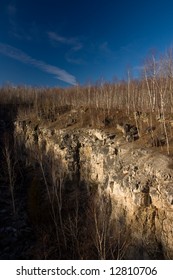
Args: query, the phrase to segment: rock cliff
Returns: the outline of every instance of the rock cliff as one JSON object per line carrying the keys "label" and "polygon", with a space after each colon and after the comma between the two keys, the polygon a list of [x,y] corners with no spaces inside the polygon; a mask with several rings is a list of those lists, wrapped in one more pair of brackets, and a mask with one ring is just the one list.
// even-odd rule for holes
{"label": "rock cliff", "polygon": [[[50,155],[61,162],[61,172],[68,175],[68,180],[75,180],[76,184],[83,181],[88,191],[92,184],[96,185],[100,196],[104,195],[110,198],[111,202],[111,218],[116,225],[116,231],[121,235],[127,232],[129,239],[128,253],[126,252],[125,258],[130,259],[145,259],[160,258],[173,259],[173,166],[171,158],[148,148],[136,147],[133,142],[129,143],[115,131],[111,131],[87,128],[74,128],[68,127],[64,129],[59,129],[43,126],[34,126],[28,121],[17,121],[15,124],[15,136],[20,145],[23,144],[26,150],[33,151],[33,160],[37,153],[36,151],[42,151],[46,155]],[[24,160],[28,159],[23,151],[21,154]],[[76,186],[68,184],[68,188]]]}

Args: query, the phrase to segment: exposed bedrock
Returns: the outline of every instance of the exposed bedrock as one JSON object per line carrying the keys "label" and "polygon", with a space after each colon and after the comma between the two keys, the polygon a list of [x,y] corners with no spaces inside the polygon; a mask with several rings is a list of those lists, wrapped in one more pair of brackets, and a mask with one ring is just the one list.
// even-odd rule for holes
{"label": "exposed bedrock", "polygon": [[[51,153],[54,158],[60,158],[64,174],[68,174],[68,178],[76,178],[76,183],[81,182],[97,184],[100,195],[105,194],[111,198],[112,210],[111,218],[116,224],[116,228],[120,235],[126,232],[130,237],[128,251],[124,257],[128,259],[147,259],[158,258],[173,259],[173,166],[172,159],[151,149],[134,148],[133,142],[129,143],[119,137],[115,134],[95,129],[72,129],[68,128],[59,130],[43,127],[34,127],[30,124],[26,122],[16,122],[15,127],[15,136],[18,142],[25,145],[26,150],[38,150],[43,151],[45,155]],[[23,152],[23,160],[26,160]]]}

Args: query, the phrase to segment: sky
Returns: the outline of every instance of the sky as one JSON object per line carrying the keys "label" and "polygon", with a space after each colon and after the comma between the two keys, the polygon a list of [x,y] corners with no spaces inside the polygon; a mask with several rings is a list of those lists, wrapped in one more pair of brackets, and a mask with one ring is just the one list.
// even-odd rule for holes
{"label": "sky", "polygon": [[173,43],[173,0],[79,0],[0,0],[0,86],[10,83],[15,86],[19,85],[49,87],[65,87],[95,83],[99,81],[112,81],[118,79],[125,79],[129,69],[134,77],[137,76],[146,57],[152,50],[164,53]]}

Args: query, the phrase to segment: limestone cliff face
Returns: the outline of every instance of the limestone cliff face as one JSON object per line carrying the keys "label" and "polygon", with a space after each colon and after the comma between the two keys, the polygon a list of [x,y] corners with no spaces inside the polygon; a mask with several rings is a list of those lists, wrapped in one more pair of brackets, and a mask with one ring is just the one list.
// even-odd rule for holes
{"label": "limestone cliff face", "polygon": [[52,153],[53,157],[61,159],[61,164],[64,173],[68,174],[69,178],[76,178],[76,182],[83,181],[87,184],[92,183],[97,184],[100,195],[105,194],[111,198],[112,210],[112,218],[117,225],[116,228],[118,233],[128,230],[132,238],[128,249],[127,258],[136,258],[149,259],[152,255],[156,255],[159,250],[163,252],[163,257],[167,259],[173,259],[173,175],[172,160],[166,156],[155,152],[153,150],[140,148],[134,148],[133,143],[128,143],[115,134],[95,129],[72,129],[68,128],[60,130],[42,127],[33,127],[25,122],[16,122],[15,129],[15,135],[17,140],[23,143],[27,149],[31,150],[38,149],[42,150],[46,154]]}

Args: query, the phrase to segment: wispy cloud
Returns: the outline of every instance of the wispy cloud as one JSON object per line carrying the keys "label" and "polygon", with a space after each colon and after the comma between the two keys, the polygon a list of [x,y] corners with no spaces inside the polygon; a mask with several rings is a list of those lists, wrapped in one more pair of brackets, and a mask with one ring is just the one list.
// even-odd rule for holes
{"label": "wispy cloud", "polygon": [[106,41],[99,45],[99,51],[100,51],[102,55],[106,56],[107,58],[116,59],[117,57],[115,53],[109,46],[108,42]]}
{"label": "wispy cloud", "polygon": [[81,49],[83,46],[81,42],[80,42],[78,38],[69,38],[61,36],[58,34],[54,32],[49,32],[47,33],[49,38],[49,39],[55,42],[56,42],[67,45],[71,46],[73,49],[73,50],[77,51]]}
{"label": "wispy cloud", "polygon": [[65,37],[61,36],[58,34],[54,32],[47,32],[48,36],[52,43],[56,43],[65,45],[69,47],[69,48],[65,55],[66,61],[70,63],[81,65],[86,63],[84,60],[79,57],[78,58],[79,52],[79,51],[83,50],[83,43],[78,38],[74,37]]}
{"label": "wispy cloud", "polygon": [[68,52],[65,56],[67,62],[74,64],[81,65],[86,65],[86,61],[80,58],[75,58],[73,54],[70,52]]}
{"label": "wispy cloud", "polygon": [[43,61],[39,60],[37,60],[31,57],[24,52],[19,49],[18,49],[6,44],[0,43],[0,53],[4,55],[19,61],[26,64],[31,65],[38,69],[39,69],[44,72],[46,72],[50,74],[55,75],[55,78],[65,82],[71,85],[75,85],[77,84],[75,76],[72,75],[65,70],[55,66],[47,64]]}
{"label": "wispy cloud", "polygon": [[19,25],[16,21],[17,20],[11,19],[9,21],[10,27],[9,34],[18,39],[21,40],[31,41],[32,39],[32,34],[29,34],[32,32],[30,32]]}
{"label": "wispy cloud", "polygon": [[9,17],[12,17],[16,15],[17,9],[15,5],[11,3],[7,6],[7,13]]}
{"label": "wispy cloud", "polygon": [[[6,11],[7,17],[9,24],[9,31],[10,36],[14,37],[20,40],[24,40],[31,41],[32,39],[32,33],[30,29],[25,27],[27,26],[25,24],[24,26],[18,23],[18,8],[17,8],[15,3],[11,3],[6,6]],[[32,29],[32,23],[30,23],[30,25]]]}

